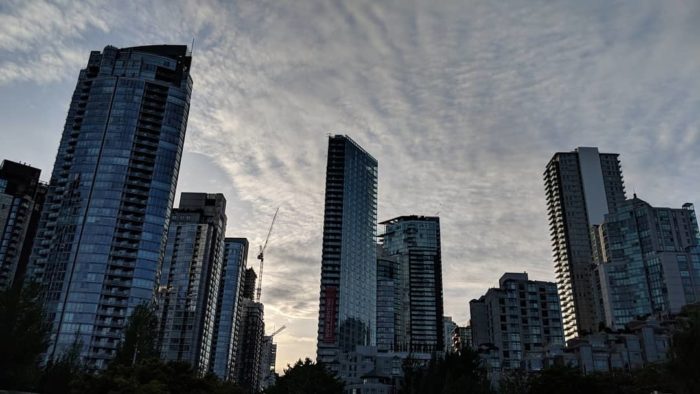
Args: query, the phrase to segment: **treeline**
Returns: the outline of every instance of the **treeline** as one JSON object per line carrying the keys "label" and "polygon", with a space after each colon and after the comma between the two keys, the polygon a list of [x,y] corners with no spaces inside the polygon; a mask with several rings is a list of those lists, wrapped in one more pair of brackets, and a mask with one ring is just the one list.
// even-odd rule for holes
{"label": "treeline", "polygon": [[[96,372],[90,371],[78,356],[81,345],[78,341],[58,359],[42,366],[42,355],[49,347],[50,324],[45,318],[37,287],[29,286],[23,289],[11,289],[0,293],[0,390],[12,390],[52,394],[75,393],[91,393],[188,394],[192,393],[233,394],[252,393],[250,389],[220,380],[213,374],[201,376],[189,364],[180,362],[165,362],[160,360],[156,342],[158,326],[157,316],[151,307],[144,305],[136,307],[129,319],[124,332],[124,339],[117,350],[117,354],[104,371]],[[328,373],[324,367],[306,359],[288,367],[284,376],[278,378],[276,384],[264,391],[271,394],[288,393],[308,393],[327,394],[342,393],[343,385],[339,380]]]}
{"label": "treeline", "polygon": [[[137,307],[130,318],[124,332],[125,336],[114,359],[105,370],[95,373],[88,370],[79,357],[80,342],[76,344],[57,360],[45,365],[41,364],[41,355],[48,347],[50,327],[44,315],[37,288],[30,286],[21,290],[13,289],[0,293],[0,389],[46,393],[186,393],[243,394],[251,391],[232,383],[222,381],[212,374],[201,376],[186,363],[164,362],[159,359],[156,342],[158,323],[154,311],[146,305]],[[399,392],[407,394],[495,393],[508,394],[575,394],[582,393],[649,394],[653,392],[683,394],[700,393],[700,311],[687,311],[673,339],[669,362],[631,371],[583,375],[578,369],[566,367],[549,368],[537,373],[512,372],[502,378],[497,391],[491,387],[481,360],[474,351],[466,349],[460,354],[449,354],[443,359],[434,359],[426,366],[416,367],[407,362],[404,367],[405,379]],[[323,366],[306,359],[288,367],[273,387],[264,391],[269,394],[331,394],[343,392],[343,383],[328,373]]]}
{"label": "treeline", "polygon": [[460,354],[448,355],[442,360],[432,360],[427,368],[406,368],[405,384],[401,392],[407,394],[450,394],[454,393],[533,394],[646,394],[654,393],[695,394],[700,393],[700,311],[688,309],[679,319],[680,325],[679,330],[674,334],[670,351],[670,359],[667,363],[655,364],[640,369],[583,375],[579,369],[565,366],[549,368],[537,373],[527,373],[523,371],[514,371],[502,377],[496,389],[492,388],[487,378],[485,370],[477,354],[470,349],[466,349]]}
{"label": "treeline", "polygon": [[95,373],[88,370],[79,357],[80,343],[76,341],[72,347],[58,359],[42,366],[41,354],[47,350],[51,324],[45,319],[37,287],[29,286],[22,289],[11,289],[0,293],[0,389],[47,393],[213,393],[245,394],[245,390],[230,383],[220,381],[215,375],[199,376],[187,363],[165,362],[159,360],[156,341],[158,323],[154,311],[147,306],[138,306],[134,311],[125,330],[125,338],[119,347],[115,358],[103,372]]}

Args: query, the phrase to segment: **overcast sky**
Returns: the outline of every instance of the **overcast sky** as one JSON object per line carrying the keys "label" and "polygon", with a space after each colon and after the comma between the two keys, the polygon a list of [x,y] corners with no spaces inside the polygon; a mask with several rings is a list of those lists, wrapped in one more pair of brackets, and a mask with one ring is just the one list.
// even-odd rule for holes
{"label": "overcast sky", "polygon": [[[247,237],[256,252],[277,206],[282,207],[266,254],[263,293],[268,331],[285,324],[288,328],[278,336],[278,370],[300,357],[315,357],[327,134],[348,134],[379,161],[379,220],[409,213],[441,216],[445,312],[461,324],[468,322],[468,301],[483,294],[505,271],[527,271],[532,279],[554,280],[542,178],[543,169],[554,152],[595,145],[605,152],[620,153],[628,194],[634,191],[653,205],[676,207],[698,201],[700,126],[700,3],[692,1],[325,1],[319,0],[222,2],[188,1],[119,1],[59,2],[13,0],[0,2],[0,157],[27,162],[42,169],[48,180],[76,79],[91,50],[152,44],[190,44],[195,36],[192,72],[194,87],[178,191],[222,192],[228,200],[228,236]],[[254,252],[247,261],[258,270]]]}

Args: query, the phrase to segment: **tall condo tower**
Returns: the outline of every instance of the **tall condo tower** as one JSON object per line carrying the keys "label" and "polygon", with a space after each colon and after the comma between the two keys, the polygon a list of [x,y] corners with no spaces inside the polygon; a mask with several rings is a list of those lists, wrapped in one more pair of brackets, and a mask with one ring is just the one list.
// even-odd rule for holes
{"label": "tall condo tower", "polygon": [[375,343],[376,323],[376,236],[377,210],[377,161],[349,137],[341,135],[329,136],[326,180],[321,279],[317,355],[318,361],[325,363],[334,373],[339,371],[339,352],[353,351],[357,345],[370,345]]}
{"label": "tall condo tower", "polygon": [[616,209],[625,199],[625,189],[618,154],[599,153],[597,148],[581,147],[572,152],[557,152],[547,165],[544,177],[556,278],[561,305],[566,339],[570,339],[583,333],[596,330],[601,319],[600,312],[596,305],[592,278],[592,253],[590,233],[590,226],[602,224],[605,214]]}
{"label": "tall condo tower", "polygon": [[241,386],[253,392],[261,391],[260,362],[262,354],[265,328],[264,323],[264,304],[254,301],[257,280],[257,276],[253,268],[249,268],[245,271],[242,292],[239,302],[241,303],[240,312],[239,338],[236,339],[237,352],[233,363],[232,380]]}
{"label": "tall condo tower", "polygon": [[173,203],[187,121],[192,83],[189,73],[191,58],[186,46],[162,45],[118,49],[108,45],[102,52],[92,51],[86,67],[80,72],[71,102],[55,162],[35,244],[30,261],[30,274],[44,286],[47,312],[53,324],[48,357],[56,357],[74,343],[82,344],[81,356],[92,368],[103,368],[114,355],[127,319],[135,305],[152,302],[162,260],[170,213]]}
{"label": "tall condo tower", "polygon": [[[431,353],[444,351],[444,333],[440,225],[438,217],[413,216],[401,216],[381,223],[386,227],[381,237],[383,254],[380,264],[382,279],[377,285],[382,297],[377,301],[384,305],[389,305],[383,299],[388,295],[393,299],[396,305],[393,309],[394,321],[394,331],[393,350],[415,353]],[[384,263],[391,260],[386,257],[395,258],[396,263],[392,281],[394,292],[393,297],[386,291],[387,271]],[[378,324],[384,326],[386,312],[378,314]]]}
{"label": "tall condo tower", "polygon": [[249,244],[247,238],[226,238],[224,246],[224,257],[221,275],[216,313],[210,368],[219,378],[226,380],[234,379],[233,374],[236,368],[235,363],[236,356],[240,342],[243,289]]}
{"label": "tall condo tower", "polygon": [[23,164],[4,159],[0,167],[0,290],[21,286],[36,233],[39,218],[46,192],[46,185],[39,182],[40,170]]}
{"label": "tall condo tower", "polygon": [[171,218],[161,276],[159,292],[159,305],[161,345],[161,357],[166,360],[188,362],[202,375],[209,370],[219,292],[222,266],[224,262],[224,235],[226,224],[225,206],[226,200],[222,194],[182,193],[179,208],[174,210]]}

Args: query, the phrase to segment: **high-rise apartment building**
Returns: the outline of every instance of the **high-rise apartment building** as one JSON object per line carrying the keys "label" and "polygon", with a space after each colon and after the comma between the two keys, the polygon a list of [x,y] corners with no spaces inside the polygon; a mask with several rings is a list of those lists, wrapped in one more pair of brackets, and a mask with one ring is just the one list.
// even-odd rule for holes
{"label": "high-rise apartment building", "polygon": [[277,345],[273,340],[273,335],[264,335],[261,348],[260,367],[260,389],[264,390],[274,385],[276,381],[276,376],[275,372],[276,360]]}
{"label": "high-rise apartment building", "polygon": [[548,164],[544,176],[554,263],[558,288],[564,319],[564,329],[567,340],[597,329],[600,316],[595,300],[592,269],[592,254],[590,234],[590,226],[603,223],[605,214],[616,209],[625,199],[625,192],[618,154],[599,153],[597,148],[581,147],[572,152],[560,152],[555,154]]}
{"label": "high-rise apartment building", "polygon": [[159,297],[160,334],[161,356],[164,360],[189,362],[201,375],[208,371],[210,362],[222,267],[224,259],[224,236],[226,225],[226,217],[225,213],[226,201],[222,194],[191,193],[182,193],[179,206],[172,213],[160,280]]}
{"label": "high-rise apartment building", "polygon": [[600,303],[606,326],[612,329],[622,329],[634,319],[657,313],[679,313],[684,305],[700,301],[700,248],[698,242],[698,225],[692,204],[685,204],[682,209],[657,208],[640,199],[635,197],[619,205],[616,211],[607,215],[605,221],[592,229],[595,269]]}
{"label": "high-rise apartment building", "polygon": [[244,238],[225,238],[224,254],[216,313],[210,367],[212,372],[222,379],[228,380],[233,379],[233,371],[235,371],[235,362],[240,340],[242,299],[244,278],[247,263],[248,245],[248,240]]}
{"label": "high-rise apartment building", "polygon": [[241,329],[241,336],[238,353],[235,363],[236,368],[234,381],[241,386],[256,392],[261,389],[261,378],[260,369],[263,346],[265,328],[264,319],[264,305],[249,298],[242,298]]}
{"label": "high-rise apartment building", "polygon": [[444,350],[446,353],[453,352],[453,346],[452,339],[455,332],[458,328],[458,325],[454,322],[450,316],[445,316],[443,319],[443,326]]}
{"label": "high-rise apartment building", "polygon": [[22,285],[23,280],[37,228],[39,218],[46,192],[46,185],[39,182],[40,170],[33,167],[8,160],[4,160],[0,166],[0,290]]}
{"label": "high-rise apartment building", "polygon": [[192,83],[189,73],[191,58],[186,46],[163,45],[126,48],[105,47],[103,52],[92,51],[86,67],[80,72],[70,105],[52,174],[29,268],[34,279],[42,282],[48,315],[53,324],[48,358],[56,357],[75,342],[83,345],[81,355],[92,368],[102,368],[113,358],[128,316],[137,304],[152,302],[162,259],[184,141]]}
{"label": "high-rise apartment building", "polygon": [[376,308],[377,313],[376,322],[376,346],[379,351],[393,351],[396,347],[396,327],[403,327],[403,319],[408,315],[402,308],[402,301],[403,293],[399,292],[400,287],[400,283],[398,263],[398,256],[388,256],[381,245],[377,245],[377,273]]}
{"label": "high-rise apartment building", "polygon": [[317,358],[335,372],[339,371],[339,352],[353,351],[357,345],[371,345],[375,343],[376,327],[376,263],[377,183],[377,161],[349,137],[340,135],[329,137],[326,180],[319,316]]}
{"label": "high-rise apartment building", "polygon": [[543,368],[543,361],[546,355],[546,348],[551,345],[564,346],[564,336],[560,306],[556,286],[553,282],[531,281],[526,273],[506,273],[499,279],[499,288],[491,288],[480,299],[470,301],[470,309],[473,346],[477,348],[482,345],[495,346],[502,368],[536,370]]}
{"label": "high-rise apartment building", "polygon": [[252,267],[245,270],[243,280],[243,290],[242,297],[250,299],[254,299],[256,290],[257,280],[257,275]]}
{"label": "high-rise apartment building", "polygon": [[261,369],[264,347],[264,335],[265,331],[264,316],[264,305],[254,299],[256,291],[257,275],[253,268],[248,268],[243,273],[239,303],[238,331],[239,335],[234,339],[236,348],[231,368],[230,379],[249,390],[256,392],[262,388]]}
{"label": "high-rise apartment building", "polygon": [[[385,232],[381,235],[384,260],[393,258],[396,262],[392,276],[394,294],[393,299],[396,305],[394,309],[394,334],[392,350],[419,353],[441,352],[445,350],[443,307],[440,226],[438,217],[413,216],[402,216],[380,223],[385,226]],[[382,280],[386,281],[386,270],[382,269]],[[385,289],[378,285],[378,291],[389,293]],[[382,298],[382,304],[386,303]]]}

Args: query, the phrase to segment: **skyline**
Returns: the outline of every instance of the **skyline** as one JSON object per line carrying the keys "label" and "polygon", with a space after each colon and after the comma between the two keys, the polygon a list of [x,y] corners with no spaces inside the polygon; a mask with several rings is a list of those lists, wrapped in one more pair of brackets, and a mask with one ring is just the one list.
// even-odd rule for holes
{"label": "skyline", "polygon": [[[0,85],[3,90],[0,113],[4,120],[0,157],[28,163],[42,170],[42,179],[48,180],[78,70],[84,67],[88,53],[108,45],[188,44],[196,36],[192,69],[194,83],[191,113],[177,193],[188,192],[224,193],[228,201],[228,236],[249,238],[252,248],[261,243],[276,205],[283,206],[266,257],[263,291],[267,327],[289,326],[278,338],[279,367],[314,353],[320,271],[326,134],[348,134],[379,161],[379,221],[402,215],[440,215],[442,230],[445,313],[464,325],[469,301],[495,285],[502,272],[527,271],[534,280],[554,280],[542,176],[546,163],[556,151],[570,151],[579,146],[598,146],[601,151],[619,153],[629,196],[635,191],[654,206],[676,207],[696,200],[697,154],[700,118],[692,113],[700,101],[700,83],[694,75],[700,64],[692,39],[699,28],[692,23],[699,6],[619,5],[605,9],[573,3],[523,9],[514,6],[473,4],[463,16],[458,4],[409,8],[370,4],[326,5],[243,4],[230,10],[212,3],[168,7],[158,2],[142,14],[133,3],[119,8],[96,3],[66,5],[70,10],[18,2],[0,7]],[[27,25],[29,19],[57,22]],[[191,26],[190,31],[176,31],[182,26]]]}

